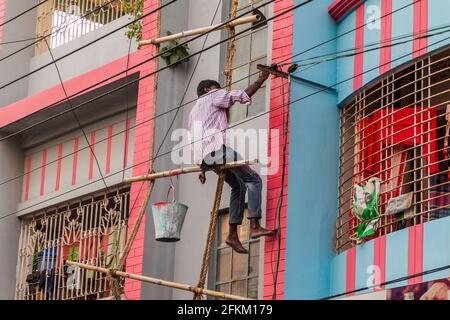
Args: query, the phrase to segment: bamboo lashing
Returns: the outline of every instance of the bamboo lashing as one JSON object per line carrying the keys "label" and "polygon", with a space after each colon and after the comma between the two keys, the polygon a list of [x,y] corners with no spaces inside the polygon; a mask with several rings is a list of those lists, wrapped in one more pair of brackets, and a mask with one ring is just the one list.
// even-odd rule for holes
{"label": "bamboo lashing", "polygon": [[[132,274],[120,271],[125,267],[125,262],[138,231],[142,220],[145,215],[147,207],[156,179],[190,173],[199,172],[203,170],[199,165],[190,167],[149,174],[125,179],[123,183],[129,183],[143,181],[148,181],[149,185],[142,205],[130,236],[126,243],[124,251],[119,260],[117,270],[101,268],[110,277],[112,295],[116,299],[120,299],[120,295],[117,277],[121,276],[132,275]],[[206,247],[203,259],[203,263],[198,287],[193,287],[185,285],[181,285],[193,292],[199,297],[202,294],[211,295],[218,292],[203,289],[206,277],[208,263],[216,225],[224,179],[224,170],[235,168],[240,166],[258,163],[258,159],[252,160],[241,160],[224,164],[216,167],[215,170],[220,172],[216,191],[215,200],[212,212]],[[163,280],[136,275],[126,277],[143,281],[147,278],[147,282],[154,281],[152,283],[164,285]],[[223,293],[217,293],[221,295],[216,297],[227,299],[236,299],[236,297],[242,299],[244,298]],[[98,267],[84,264],[90,268],[100,268]],[[174,282],[165,281],[166,285],[170,283],[174,284]],[[75,263],[67,261],[69,265]]]}
{"label": "bamboo lashing", "polygon": [[233,28],[236,26],[249,23],[253,23],[258,22],[262,20],[262,16],[258,14],[240,18],[239,18],[228,23],[224,24],[218,24],[210,26],[193,29],[162,37],[139,41],[141,46],[146,45],[157,44],[186,37],[191,36],[202,34],[209,32],[213,30],[219,30],[227,28]]}
{"label": "bamboo lashing", "polygon": [[196,287],[184,284],[179,283],[150,277],[121,271],[112,270],[100,267],[82,263],[71,261],[65,261],[69,265],[73,265],[81,268],[98,272],[103,273],[109,275],[113,277],[120,277],[127,278],[157,285],[169,287],[177,289],[182,290],[193,292],[210,296],[223,299],[234,300],[254,300],[249,298],[225,293],[220,292]]}
{"label": "bamboo lashing", "polygon": [[[182,174],[191,173],[201,172],[202,170],[200,166],[191,166],[193,167],[180,168],[162,172],[153,173],[145,175],[128,178],[124,179],[124,183],[130,183],[142,181],[146,181],[146,180],[150,181],[162,178],[167,177],[177,176]],[[224,164],[217,167],[218,171],[230,169],[246,165],[256,164],[259,162],[257,158],[252,160],[241,160]]]}

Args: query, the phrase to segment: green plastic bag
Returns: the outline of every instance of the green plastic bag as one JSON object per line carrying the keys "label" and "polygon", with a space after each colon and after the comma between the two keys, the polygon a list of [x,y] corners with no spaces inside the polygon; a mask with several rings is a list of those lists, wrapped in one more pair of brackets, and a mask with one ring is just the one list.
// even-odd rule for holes
{"label": "green plastic bag", "polygon": [[374,234],[375,233],[379,223],[380,215],[378,207],[380,194],[380,179],[373,177],[368,180],[367,183],[354,186],[353,206],[353,212],[359,221],[359,224],[355,233],[350,238],[359,244],[363,242],[365,238]]}

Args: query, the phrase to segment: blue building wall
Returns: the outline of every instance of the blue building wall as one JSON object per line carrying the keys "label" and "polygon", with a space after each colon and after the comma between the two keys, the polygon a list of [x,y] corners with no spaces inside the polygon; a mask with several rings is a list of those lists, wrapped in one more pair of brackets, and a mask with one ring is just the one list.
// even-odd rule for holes
{"label": "blue building wall", "polygon": [[[317,0],[294,12],[293,55],[301,54],[292,59],[301,66],[294,76],[316,82],[319,86],[313,86],[301,81],[291,80],[291,110],[289,164],[289,184],[286,249],[285,299],[317,299],[346,292],[347,261],[346,252],[336,255],[333,249],[334,228],[337,214],[339,147],[339,103],[353,94],[354,56],[342,58],[310,66],[307,59],[338,52],[354,53],[356,15],[354,9],[339,23],[335,23],[329,16],[326,9],[333,0]],[[450,217],[445,220],[427,223],[424,227],[423,270],[450,263],[450,251],[448,245],[450,238]],[[393,280],[408,275],[408,231],[406,229],[387,235],[385,281]],[[400,10],[392,14],[392,37],[411,35],[413,31],[413,0],[393,0],[393,11]],[[365,287],[371,275],[369,271],[374,262],[374,242],[369,242],[356,248],[355,288]],[[446,0],[429,0],[429,29],[449,22],[447,10],[450,6],[445,6]],[[364,52],[364,67],[363,84],[367,83],[379,77],[380,49]],[[391,68],[412,60],[412,41],[405,44],[392,46]],[[364,30],[364,45],[373,47],[382,35],[377,27],[370,29],[366,26]],[[381,0],[366,0],[365,22],[374,13],[369,7],[381,5]],[[449,43],[448,34],[429,39],[428,44],[444,39],[439,45],[440,48]],[[449,270],[424,277],[424,281],[449,276]],[[337,95],[328,90],[324,90],[320,86],[336,86]],[[391,286],[398,287],[408,283],[400,282]],[[337,40],[320,44],[338,36]],[[303,1],[296,0],[295,5]],[[429,51],[437,47],[430,46]]]}
{"label": "blue building wall", "polygon": [[[450,216],[424,224],[423,253],[423,271],[427,271],[436,268],[445,266],[450,264],[450,251],[449,247],[450,239]],[[408,259],[409,245],[408,234],[411,230],[408,228],[387,235],[386,242],[386,281],[390,281],[399,279],[408,275]],[[373,255],[374,239],[362,245],[357,247],[355,275],[356,279],[355,290],[368,286],[367,281],[371,274],[367,272],[373,263]],[[346,265],[346,252],[343,252],[334,258],[331,270],[332,286],[331,291],[332,295],[342,294],[346,292],[346,279],[348,271]],[[442,271],[428,274],[423,277],[423,282],[450,277],[450,269]],[[386,286],[386,288],[391,288],[404,286],[408,284],[408,281],[401,281]],[[365,293],[373,290],[372,289],[361,292]]]}
{"label": "blue building wall", "polygon": [[[335,224],[337,205],[339,122],[339,113],[336,106],[337,96],[331,91],[318,92],[318,87],[292,80],[291,101],[300,100],[291,105],[289,165],[289,184],[286,253],[285,290],[285,299],[316,299],[329,295],[330,283],[330,267],[333,257],[333,232]],[[317,0],[294,12],[294,53],[300,52],[331,38],[335,37],[336,31],[334,23],[324,8],[331,4],[331,0]],[[303,71],[297,72],[296,76],[305,77],[322,85],[332,85],[336,80],[335,74],[336,67],[334,61]],[[336,51],[336,45],[334,41],[297,57],[303,58]]]}
{"label": "blue building wall", "polygon": [[[391,57],[391,69],[412,60],[413,54],[414,14],[414,0],[392,0]],[[363,84],[366,84],[380,76],[380,71],[378,67],[380,63],[380,44],[376,44],[381,41],[381,27],[376,23],[370,23],[375,15],[379,17],[375,21],[381,21],[381,9],[377,12],[376,8],[381,6],[381,0],[366,0],[364,4],[365,8],[364,20],[367,25],[362,29],[364,29]],[[429,31],[428,45],[425,51],[430,52],[450,43],[450,19],[450,6],[447,0],[428,0],[428,27]],[[354,60],[354,56],[338,59],[337,66],[338,98],[340,103],[353,93]],[[355,9],[337,24],[337,51],[347,50],[355,47],[355,36],[356,18]],[[350,50],[345,52],[350,54],[355,51]]]}

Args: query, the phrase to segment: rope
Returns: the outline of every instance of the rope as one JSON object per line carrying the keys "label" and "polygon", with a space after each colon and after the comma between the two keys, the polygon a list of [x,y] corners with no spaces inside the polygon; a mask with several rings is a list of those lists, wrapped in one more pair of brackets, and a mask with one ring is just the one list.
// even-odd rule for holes
{"label": "rope", "polygon": [[[133,227],[133,229],[126,244],[122,255],[118,263],[117,270],[123,270],[125,264],[133,243],[136,237],[143,218],[145,215],[148,203],[155,183],[152,179],[148,184],[148,188],[145,196],[144,201],[141,206],[137,219]],[[113,296],[115,300],[120,300],[120,296],[121,292],[120,293],[119,279],[114,272],[110,272],[111,290]]]}
{"label": "rope", "polygon": [[[215,236],[215,232],[218,218],[218,214],[220,206],[221,198],[223,188],[225,173],[223,169],[219,174],[216,190],[213,208],[211,213],[211,217],[209,225],[207,240],[203,257],[202,265],[199,279],[197,287],[203,289],[206,281],[206,277],[208,272],[209,260],[213,243]],[[198,293],[195,293],[193,299],[196,300],[201,300],[202,295]]]}
{"label": "rope", "polygon": [[[232,78],[232,65],[234,57],[236,51],[235,42],[235,27],[227,26],[229,34],[229,39],[227,47],[227,57],[226,66],[224,72],[223,72],[226,78],[225,87],[227,90],[231,90]],[[229,17],[229,21],[237,17],[238,0],[233,0],[231,4],[230,14]]]}

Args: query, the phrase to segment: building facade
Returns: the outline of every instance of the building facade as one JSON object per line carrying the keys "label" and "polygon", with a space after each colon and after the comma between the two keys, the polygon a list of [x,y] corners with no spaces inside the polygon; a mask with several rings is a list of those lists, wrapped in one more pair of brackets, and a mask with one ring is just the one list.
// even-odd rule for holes
{"label": "building facade", "polygon": [[[363,1],[337,0],[333,1],[316,1],[294,12],[293,55],[299,66],[292,81],[290,137],[291,141],[289,157],[289,187],[286,241],[286,261],[284,295],[286,299],[316,299],[339,295],[335,298],[391,299],[393,287],[413,291],[412,285],[450,277],[449,254],[450,219],[448,209],[448,173],[446,148],[449,98],[448,93],[448,9],[445,2],[437,0],[419,1],[371,0]],[[377,179],[379,216],[374,234],[358,240],[361,223],[358,219],[353,199],[358,197],[359,186],[370,183]],[[409,199],[402,205],[398,205],[399,199]]]}
{"label": "building facade", "polygon": [[[299,0],[238,0],[237,14],[249,14],[256,8],[269,20],[267,24],[252,29],[245,25],[236,28],[236,50],[231,67],[233,88],[243,89],[257,77],[257,64],[279,63],[283,72],[294,63],[299,67],[289,78],[272,77],[254,97],[251,106],[237,104],[230,109],[230,124],[245,141],[237,147],[244,158],[259,158],[263,164],[256,166],[263,180],[263,216],[266,226],[279,229],[276,237],[257,240],[248,239],[248,223],[239,228],[240,236],[250,255],[235,254],[222,242],[227,231],[229,188],[225,186],[207,281],[207,288],[258,299],[321,299],[336,295],[340,298],[386,299],[396,295],[388,290],[450,277],[449,269],[433,271],[450,263],[450,221],[446,137],[450,120],[448,104],[449,10],[444,0],[316,0],[304,4]],[[225,83],[228,31],[214,32],[189,42],[189,60],[169,67],[164,59],[154,57],[158,52],[157,46],[139,46],[125,35],[132,19],[122,1],[49,0],[14,21],[7,21],[36,4],[32,1],[0,0],[0,63],[5,71],[0,77],[0,204],[0,299],[107,299],[112,295],[109,281],[103,275],[65,266],[66,259],[107,267],[115,267],[144,200],[147,186],[141,183],[124,184],[124,178],[188,165],[177,157],[186,146],[180,140],[180,128],[186,128],[189,113],[196,100],[196,84],[206,78]],[[191,285],[198,282],[216,182],[216,176],[209,172],[205,186],[198,183],[196,174],[157,181],[145,216],[126,262],[126,271]],[[232,0],[192,1],[143,0],[142,39],[219,23],[229,18]],[[151,204],[166,199],[170,184],[176,188],[176,200],[189,206],[179,243],[156,242]],[[375,233],[359,241],[354,238],[360,224],[353,207],[354,187],[365,184],[372,178],[379,178],[378,217]],[[192,299],[192,293],[128,280],[120,282],[126,299]],[[394,200],[409,199],[407,208],[400,212],[389,212]],[[375,282],[390,285],[367,289]]]}

